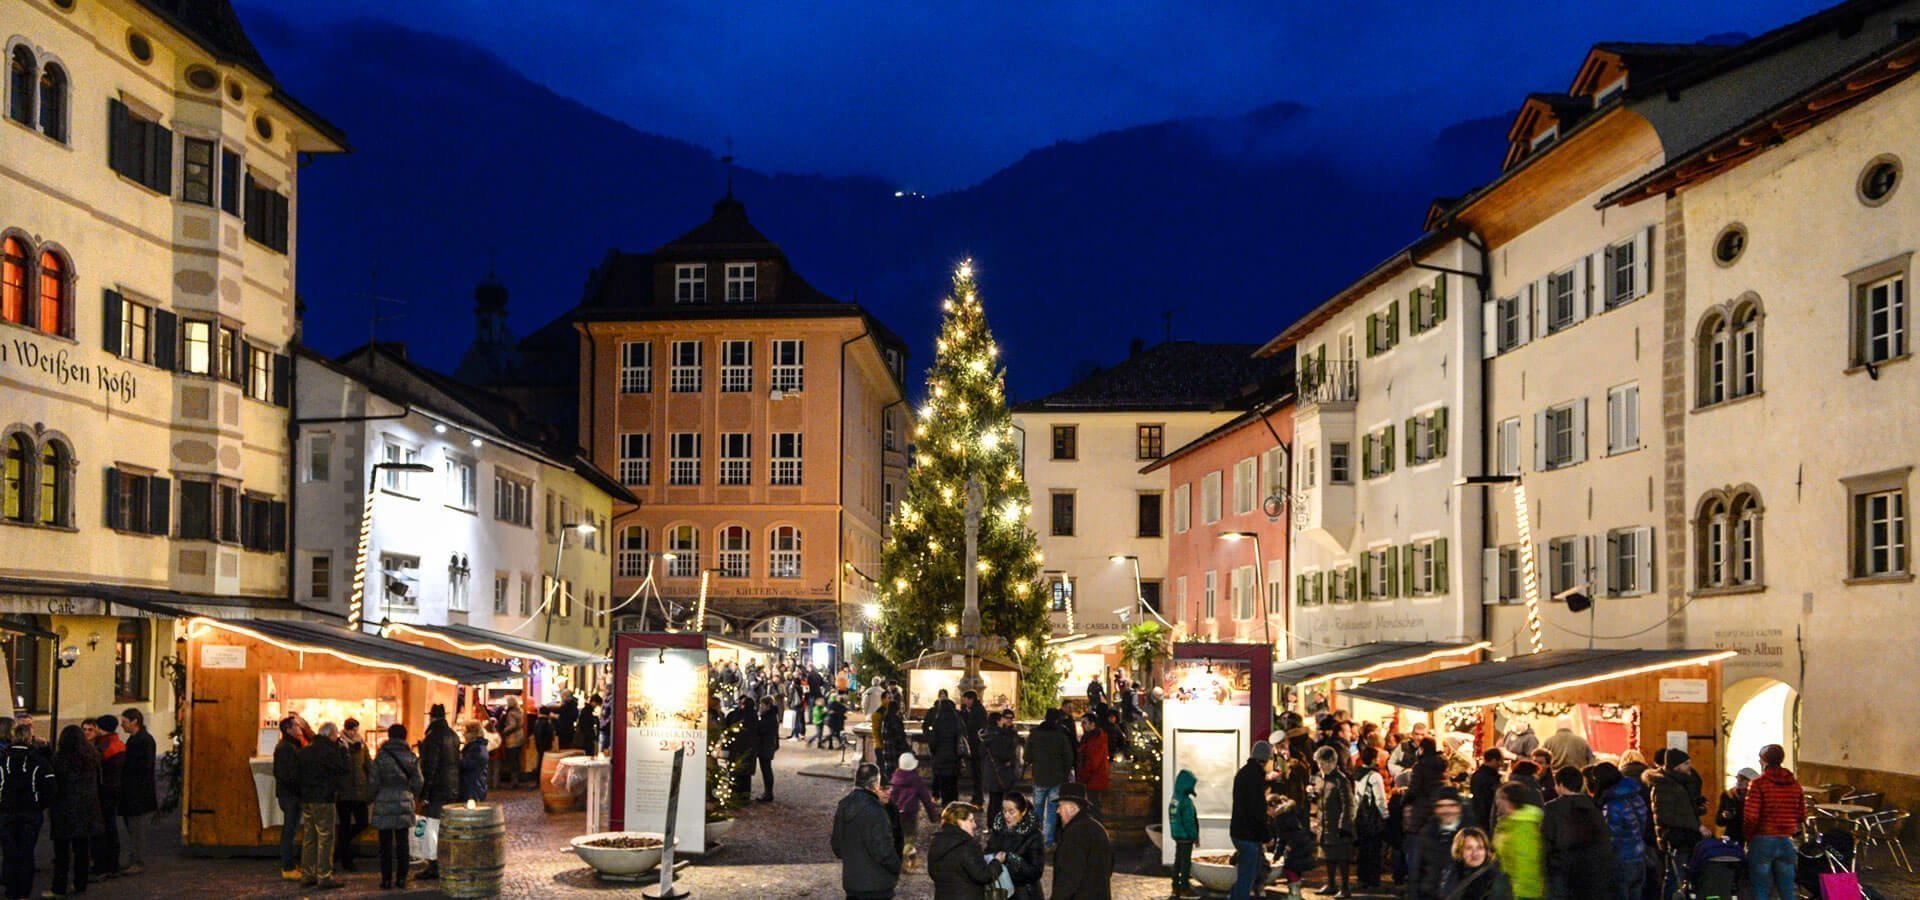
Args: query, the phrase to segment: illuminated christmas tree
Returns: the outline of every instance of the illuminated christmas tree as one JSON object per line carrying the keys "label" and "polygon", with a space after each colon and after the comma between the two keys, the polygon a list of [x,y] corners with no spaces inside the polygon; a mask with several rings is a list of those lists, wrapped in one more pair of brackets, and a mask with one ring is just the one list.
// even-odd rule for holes
{"label": "illuminated christmas tree", "polygon": [[1006,654],[1023,665],[1020,695],[1023,712],[1051,705],[1058,679],[1044,644],[1051,629],[1038,576],[1042,559],[1028,522],[1032,510],[1004,388],[1004,375],[968,260],[956,269],[951,294],[943,302],[943,324],[912,431],[914,453],[905,500],[898,507],[882,557],[880,616],[875,633],[876,662],[889,669],[912,660],[959,632],[964,604],[965,514],[969,479],[976,479],[983,489],[977,560],[982,636],[999,639]]}

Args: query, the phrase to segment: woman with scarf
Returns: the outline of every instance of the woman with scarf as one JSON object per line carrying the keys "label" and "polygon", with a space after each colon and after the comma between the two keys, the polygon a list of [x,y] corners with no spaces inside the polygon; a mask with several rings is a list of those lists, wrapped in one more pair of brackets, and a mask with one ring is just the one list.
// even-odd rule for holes
{"label": "woman with scarf", "polygon": [[1004,853],[1003,865],[1015,887],[1008,900],[1045,900],[1040,885],[1045,865],[1043,840],[1038,821],[1032,813],[1032,803],[1023,792],[1007,791],[994,818],[986,852],[990,855]]}

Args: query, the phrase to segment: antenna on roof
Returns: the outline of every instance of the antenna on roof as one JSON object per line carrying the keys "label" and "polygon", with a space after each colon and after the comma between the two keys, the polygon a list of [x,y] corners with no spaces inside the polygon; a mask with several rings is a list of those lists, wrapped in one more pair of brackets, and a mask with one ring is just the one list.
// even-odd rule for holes
{"label": "antenna on roof", "polygon": [[730,134],[725,138],[726,153],[720,158],[726,168],[726,199],[730,200],[734,199],[733,182],[734,163],[735,159],[733,152],[733,139]]}
{"label": "antenna on roof", "polygon": [[[378,290],[377,268],[369,268],[369,290],[364,295],[369,301],[369,351],[377,350],[377,329],[380,322],[402,318],[401,314],[382,316],[379,312],[381,303],[404,305],[403,300],[381,296]],[[369,365],[377,365],[378,353],[370,353]]]}

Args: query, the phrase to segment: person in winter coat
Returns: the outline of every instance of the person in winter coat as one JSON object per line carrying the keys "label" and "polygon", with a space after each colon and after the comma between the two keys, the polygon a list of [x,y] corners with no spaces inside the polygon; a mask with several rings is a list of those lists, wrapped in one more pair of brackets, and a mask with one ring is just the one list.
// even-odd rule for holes
{"label": "person in winter coat", "polygon": [[1470,804],[1467,817],[1469,827],[1476,827],[1490,833],[1493,827],[1493,812],[1494,796],[1503,780],[1501,771],[1504,755],[1500,749],[1491,748],[1483,752],[1480,764],[1469,779]]}
{"label": "person in winter coat", "polygon": [[883,772],[883,778],[890,776],[901,754],[911,750],[904,722],[903,714],[898,701],[889,699],[882,702],[879,712],[879,723],[875,731],[880,746],[877,763]]}
{"label": "person in winter coat", "polygon": [[585,705],[580,709],[575,725],[575,741],[573,746],[588,755],[595,755],[600,745],[600,716],[602,700],[598,695],[591,695]]}
{"label": "person in winter coat", "polygon": [[1091,813],[1096,817],[1101,816],[1101,800],[1110,786],[1111,752],[1108,733],[1094,716],[1083,717],[1084,734],[1077,747],[1076,782],[1086,787]]}
{"label": "person in winter coat", "polygon": [[951,700],[939,700],[930,713],[925,726],[932,757],[933,790],[936,798],[943,804],[959,801],[958,790],[964,722]]}
{"label": "person in winter coat", "polygon": [[[989,716],[976,691],[969,690],[962,693],[959,711],[962,722],[962,732],[966,761],[964,766],[971,781],[972,803],[979,807],[984,801],[984,795],[988,788],[984,774],[985,759],[984,740],[989,729],[997,727],[997,722]],[[989,817],[996,815],[999,808],[997,804],[987,808]]]}
{"label": "person in winter coat", "polygon": [[1602,762],[1590,769],[1590,789],[1608,825],[1614,858],[1614,895],[1622,900],[1638,900],[1647,874],[1646,845],[1651,826],[1651,818],[1645,801],[1640,795],[1635,783],[1625,779],[1613,764]]}
{"label": "person in winter coat", "polygon": [[905,868],[914,869],[917,852],[918,825],[922,812],[929,823],[938,823],[940,810],[933,800],[926,783],[918,771],[919,764],[916,756],[911,752],[902,754],[890,779],[891,790],[890,803],[898,811],[899,827],[903,841],[901,850]]}
{"label": "person in winter coat", "polygon": [[1516,782],[1510,782],[1502,786],[1496,794],[1497,830],[1493,838],[1495,853],[1509,879],[1515,900],[1543,900],[1546,896],[1546,882],[1541,843],[1542,808],[1537,804],[1538,792]]}
{"label": "person in winter coat", "polygon": [[147,835],[158,807],[156,777],[157,751],[154,739],[147,729],[142,712],[136,708],[128,708],[121,715],[122,726],[127,736],[125,740],[126,752],[119,793],[117,814],[124,824],[126,833],[127,866],[122,870],[122,875],[137,875],[144,871],[144,853]]}
{"label": "person in winter coat", "polygon": [[1063,786],[1058,800],[1062,825],[1056,848],[1052,890],[1053,900],[1112,900],[1111,881],[1113,873],[1113,859],[1110,837],[1105,827],[1090,811],[1085,787],[1075,782]]}
{"label": "person in winter coat", "polygon": [[55,789],[49,814],[54,850],[54,867],[51,894],[62,896],[83,891],[88,881],[90,844],[104,829],[100,800],[101,758],[98,750],[86,738],[80,725],[69,725],[61,730],[52,759]]}
{"label": "person in winter coat", "polygon": [[1175,843],[1175,858],[1172,870],[1172,889],[1174,897],[1185,897],[1191,893],[1192,867],[1192,852],[1199,839],[1199,824],[1194,796],[1196,792],[1197,778],[1191,770],[1183,768],[1177,773],[1168,810],[1168,838]]}
{"label": "person in winter coat", "polygon": [[1236,852],[1236,880],[1232,889],[1232,900],[1246,900],[1251,897],[1264,862],[1264,845],[1273,837],[1267,813],[1267,784],[1276,777],[1271,768],[1273,749],[1267,741],[1257,741],[1253,745],[1248,761],[1238,770],[1232,783],[1229,836]]}
{"label": "person in winter coat", "polygon": [[1721,795],[1716,811],[1716,825],[1721,828],[1726,840],[1739,844],[1745,844],[1745,834],[1742,809],[1752,781],[1758,778],[1760,773],[1749,767],[1740,769],[1736,775],[1736,785]]}
{"label": "person in winter coat", "polygon": [[1540,741],[1528,720],[1515,716],[1509,721],[1506,732],[1499,747],[1514,759],[1529,759],[1534,750],[1538,749]]}
{"label": "person in winter coat", "polygon": [[488,746],[482,723],[474,720],[464,724],[464,742],[459,759],[459,773],[461,788],[460,800],[479,802],[487,799],[490,780],[491,763]]}
{"label": "person in winter coat", "polygon": [[501,770],[495,782],[502,788],[516,788],[522,786],[526,777],[524,770],[524,752],[529,739],[526,716],[519,697],[508,696],[505,708],[498,722],[498,730],[502,740]]}
{"label": "person in winter coat", "polygon": [[283,880],[301,880],[299,869],[299,838],[303,805],[300,799],[297,758],[300,750],[308,743],[297,717],[289,715],[280,721],[281,738],[276,746],[273,757],[276,801],[283,818],[280,841],[280,862]]}
{"label": "person in winter coat", "polygon": [[1541,747],[1549,754],[1552,771],[1557,773],[1560,769],[1569,767],[1582,770],[1593,763],[1594,758],[1590,745],[1586,739],[1573,732],[1571,716],[1561,715],[1556,721],[1556,733],[1545,740]]}
{"label": "person in winter coat", "polygon": [[[424,816],[439,820],[446,805],[461,801],[460,760],[460,738],[447,721],[444,705],[436,704],[430,709],[428,727],[420,747],[419,760],[424,782]],[[420,876],[423,881],[439,878],[437,860],[430,860]]]}
{"label": "person in winter coat", "polygon": [[1436,791],[1432,804],[1431,814],[1411,839],[1412,851],[1408,854],[1411,878],[1409,900],[1441,900],[1444,896],[1442,886],[1447,869],[1452,860],[1452,851],[1455,835],[1464,828],[1462,805],[1457,791],[1450,787],[1442,787]]}
{"label": "person in winter coat", "polygon": [[1005,854],[1001,852],[990,858],[984,855],[976,838],[980,826],[978,808],[966,803],[954,803],[947,806],[941,817],[941,826],[934,836],[928,852],[927,873],[933,884],[935,900],[984,900],[986,887],[995,884],[1001,876]]}
{"label": "person in winter coat", "polygon": [[381,888],[406,887],[410,864],[409,833],[414,826],[416,800],[421,794],[425,783],[418,760],[406,742],[407,733],[404,725],[396,723],[388,727],[388,738],[375,757],[373,773],[373,797],[370,821],[378,836],[382,880]]}
{"label": "person in winter coat", "polygon": [[896,833],[897,819],[885,800],[879,767],[871,764],[861,764],[856,771],[854,789],[840,801],[835,811],[830,834],[830,845],[835,857],[841,860],[843,889],[848,900],[891,900],[902,868],[901,843]]}
{"label": "person in winter coat", "polygon": [[1072,778],[1077,759],[1076,745],[1066,715],[1056,707],[1048,710],[1041,724],[1030,732],[1027,741],[1027,756],[1032,769],[1033,798],[1036,809],[1040,814],[1043,837],[1050,849],[1055,846],[1058,827],[1056,804],[1061,787]]}
{"label": "person in winter coat", "polygon": [[989,717],[989,727],[981,745],[982,765],[981,770],[993,809],[999,809],[1005,794],[1016,789],[1023,769],[1023,742],[1015,729],[1016,721],[1013,711],[1009,710]]}
{"label": "person in winter coat", "polygon": [[576,746],[577,726],[580,709],[578,700],[570,688],[563,692],[562,701],[559,706],[554,721],[555,738],[560,749],[570,749]]}
{"label": "person in winter coat", "polygon": [[1374,746],[1363,746],[1355,769],[1353,791],[1355,818],[1356,885],[1363,893],[1380,888],[1383,851],[1391,804],[1381,766],[1384,751]]}
{"label": "person in winter coat", "polygon": [[126,764],[124,743],[117,734],[119,719],[113,715],[104,715],[95,720],[81,722],[83,734],[99,752],[102,760],[99,796],[104,827],[91,843],[90,856],[93,881],[105,881],[120,875],[120,852],[117,822],[118,796]]}
{"label": "person in winter coat", "polygon": [[337,799],[347,779],[348,761],[338,742],[338,727],[331,722],[323,724],[314,739],[301,750],[297,759],[300,796],[302,802],[301,865],[302,885],[326,889],[340,886],[332,877],[336,849]]}
{"label": "person in winter coat", "polygon": [[1683,870],[1690,863],[1694,849],[1703,838],[1711,835],[1711,830],[1702,826],[1701,817],[1706,807],[1701,778],[1691,765],[1689,755],[1678,749],[1665,749],[1656,754],[1657,767],[1647,771],[1643,777],[1650,790],[1653,822],[1659,847],[1668,859],[1678,860]]}
{"label": "person in winter coat", "polygon": [[781,711],[773,697],[765,697],[760,702],[761,710],[755,733],[755,753],[762,781],[762,792],[756,799],[762,802],[771,802],[773,798],[773,759],[779,748],[780,741]]}
{"label": "person in winter coat", "polygon": [[1476,827],[1466,827],[1455,835],[1450,851],[1451,860],[1443,876],[1440,896],[1445,900],[1514,900],[1509,877],[1497,860],[1484,831]]}
{"label": "person in winter coat", "polygon": [[54,803],[58,791],[55,771],[44,756],[33,747],[32,724],[16,722],[9,731],[9,742],[0,754],[0,880],[6,900],[24,900],[32,895],[35,870],[35,852],[46,809]]}
{"label": "person in winter coat", "polygon": [[825,747],[829,742],[837,748],[844,749],[847,742],[845,734],[846,722],[849,711],[844,694],[835,693],[828,701],[826,707],[826,739],[821,746]]}
{"label": "person in winter coat", "polygon": [[354,718],[347,718],[343,723],[339,743],[347,763],[346,777],[336,803],[336,810],[339,832],[336,844],[336,867],[343,871],[356,871],[353,843],[359,833],[368,827],[373,790],[373,758],[360,730],[360,722]]}
{"label": "person in winter coat", "polygon": [[1560,900],[1607,900],[1613,896],[1614,856],[1611,845],[1611,833],[1604,816],[1592,798],[1583,793],[1585,778],[1580,770],[1570,767],[1557,770],[1555,777],[1558,794],[1543,810],[1541,837],[1548,879],[1548,896]]}
{"label": "person in winter coat", "polygon": [[1319,847],[1328,867],[1328,889],[1336,889],[1340,895],[1350,895],[1356,842],[1354,795],[1352,781],[1341,766],[1343,751],[1323,745],[1316,750],[1314,760],[1320,776],[1316,802],[1320,813]]}
{"label": "person in winter coat", "polygon": [[1009,791],[1003,797],[999,811],[992,823],[987,848],[988,855],[1003,854],[1001,861],[1013,885],[1009,900],[1045,900],[1040,885],[1045,863],[1044,841],[1032,810],[1031,801],[1020,791]]}
{"label": "person in winter coat", "polygon": [[1773,897],[1790,900],[1795,897],[1794,878],[1797,853],[1793,840],[1800,828],[1806,812],[1806,798],[1792,772],[1784,768],[1785,750],[1779,745],[1768,745],[1758,754],[1764,769],[1750,784],[1742,809],[1743,830],[1748,841],[1749,880],[1755,900],[1769,900]]}

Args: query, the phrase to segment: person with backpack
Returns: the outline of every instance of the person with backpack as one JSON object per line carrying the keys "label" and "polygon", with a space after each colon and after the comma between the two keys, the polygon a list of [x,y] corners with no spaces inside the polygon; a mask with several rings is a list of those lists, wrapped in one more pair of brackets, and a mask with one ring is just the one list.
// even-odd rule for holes
{"label": "person with backpack", "polygon": [[1355,844],[1357,888],[1363,893],[1378,890],[1381,884],[1382,858],[1390,805],[1384,777],[1379,765],[1382,752],[1378,747],[1364,746],[1361,750],[1353,783]]}
{"label": "person with backpack", "polygon": [[[1678,871],[1684,871],[1691,861],[1694,850],[1702,839],[1711,835],[1711,830],[1702,826],[1701,818],[1707,808],[1701,778],[1691,765],[1689,755],[1679,749],[1664,749],[1655,754],[1657,767],[1647,771],[1643,777],[1650,790],[1651,807],[1658,845],[1665,858],[1678,864]],[[1669,895],[1678,885],[1668,884],[1666,891]],[[1668,873],[1675,871],[1674,866],[1667,866]]]}
{"label": "person with backpack", "polygon": [[1192,771],[1184,768],[1177,773],[1168,810],[1168,838],[1175,843],[1175,858],[1172,870],[1172,896],[1176,898],[1195,896],[1191,889],[1193,850],[1199,839],[1199,823],[1194,797],[1197,785],[1197,778]]}
{"label": "person with backpack", "polygon": [[1354,795],[1351,779],[1340,766],[1345,752],[1330,746],[1321,746],[1315,752],[1314,761],[1320,775],[1317,801],[1320,812],[1319,846],[1328,868],[1328,889],[1336,889],[1341,897],[1350,895],[1353,860],[1356,840]]}
{"label": "person with backpack", "polygon": [[1624,777],[1612,763],[1601,762],[1591,767],[1589,774],[1591,794],[1600,805],[1608,825],[1615,861],[1614,892],[1622,900],[1638,900],[1647,876],[1647,836],[1651,828],[1651,817],[1645,800],[1640,796],[1637,785]]}

